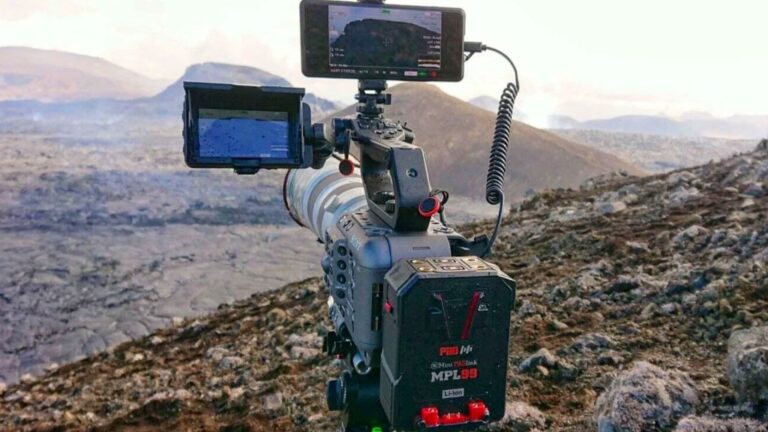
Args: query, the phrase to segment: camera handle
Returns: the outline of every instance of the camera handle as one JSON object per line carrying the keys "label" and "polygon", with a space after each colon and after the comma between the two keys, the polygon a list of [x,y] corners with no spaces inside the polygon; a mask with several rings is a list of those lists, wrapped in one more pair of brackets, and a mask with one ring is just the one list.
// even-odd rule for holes
{"label": "camera handle", "polygon": [[[439,203],[430,195],[431,189],[424,154],[420,148],[412,144],[415,138],[414,134],[405,124],[384,118],[382,105],[391,104],[391,95],[384,93],[388,85],[382,80],[360,80],[359,85],[357,115],[356,119],[334,119],[335,150],[345,155],[345,161],[353,142],[359,148],[360,171],[370,210],[395,231],[424,231],[428,228],[431,218],[439,209]],[[343,174],[352,174],[344,160],[339,166]]]}

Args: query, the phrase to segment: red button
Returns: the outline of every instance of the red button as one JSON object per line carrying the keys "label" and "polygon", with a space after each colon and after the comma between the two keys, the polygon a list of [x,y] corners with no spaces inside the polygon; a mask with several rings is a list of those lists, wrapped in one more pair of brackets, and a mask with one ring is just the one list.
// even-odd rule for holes
{"label": "red button", "polygon": [[352,175],[354,172],[355,167],[353,162],[349,159],[345,159],[339,162],[339,171],[342,175],[347,176]]}
{"label": "red button", "polygon": [[436,407],[427,407],[421,409],[421,418],[424,423],[426,427],[432,427],[439,426],[440,422],[440,418],[438,410]]}
{"label": "red button", "polygon": [[454,425],[466,423],[468,422],[468,418],[464,414],[460,413],[447,413],[442,416],[441,421],[442,425]]}
{"label": "red button", "polygon": [[384,304],[384,308],[387,313],[391,314],[393,310],[393,307],[389,301],[388,301]]}
{"label": "red button", "polygon": [[468,406],[469,416],[470,421],[481,421],[485,419],[489,414],[488,410],[483,402],[470,402]]}
{"label": "red button", "polygon": [[440,201],[434,197],[430,197],[423,200],[419,205],[418,210],[421,216],[426,218],[430,218],[436,214],[440,211]]}

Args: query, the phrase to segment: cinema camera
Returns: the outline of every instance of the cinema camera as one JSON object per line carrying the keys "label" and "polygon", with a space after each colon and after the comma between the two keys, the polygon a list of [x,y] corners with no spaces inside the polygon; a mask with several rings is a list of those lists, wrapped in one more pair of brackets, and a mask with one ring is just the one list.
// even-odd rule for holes
{"label": "cinema camera", "polygon": [[[342,431],[430,430],[439,431],[473,430],[504,416],[510,319],[516,283],[483,257],[489,253],[498,232],[504,209],[503,185],[514,101],[519,88],[517,73],[502,95],[491,152],[485,200],[500,207],[493,235],[467,239],[446,225],[444,212],[449,194],[431,187],[423,151],[415,145],[415,133],[403,122],[385,119],[382,107],[391,103],[385,80],[414,81],[461,81],[465,62],[476,53],[488,50],[501,54],[514,69],[514,63],[502,52],[482,44],[464,41],[464,12],[460,9],[385,5],[380,1],[350,2],[305,0],[301,3],[302,65],[305,76],[359,79],[357,117],[332,119],[332,129],[321,123],[312,124],[309,107],[303,103],[304,89],[186,82],[184,114],[184,151],[187,164],[195,168],[232,168],[239,174],[255,174],[261,169],[289,168],[284,185],[284,200],[291,218],[314,233],[326,247],[322,265],[329,294],[328,305],[334,329],[325,337],[325,352],[344,361],[343,374],[326,386],[329,410],[341,411]],[[350,156],[352,143],[357,147],[357,157]]]}

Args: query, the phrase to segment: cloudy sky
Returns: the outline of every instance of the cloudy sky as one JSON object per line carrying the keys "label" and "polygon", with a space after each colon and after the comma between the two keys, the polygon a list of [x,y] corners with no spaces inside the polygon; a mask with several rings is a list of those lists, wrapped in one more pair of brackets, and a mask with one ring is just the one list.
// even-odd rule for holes
{"label": "cloudy sky", "polygon": [[[690,111],[704,111],[720,115],[743,114],[768,114],[768,43],[768,3],[764,0],[636,0],[400,0],[390,3],[463,7],[467,14],[467,37],[507,51],[518,63],[523,87],[519,107],[534,118],[563,113],[581,119],[633,113],[678,115]],[[300,74],[298,0],[219,0],[212,2],[177,0],[0,0],[0,44],[55,49],[99,56],[153,78],[173,80],[191,63],[217,61],[251,65],[273,72],[332,100],[352,102],[355,85],[354,81],[307,79]],[[489,52],[471,59],[463,83],[441,85],[446,91],[464,99],[480,95],[497,96],[511,75],[502,60]]]}

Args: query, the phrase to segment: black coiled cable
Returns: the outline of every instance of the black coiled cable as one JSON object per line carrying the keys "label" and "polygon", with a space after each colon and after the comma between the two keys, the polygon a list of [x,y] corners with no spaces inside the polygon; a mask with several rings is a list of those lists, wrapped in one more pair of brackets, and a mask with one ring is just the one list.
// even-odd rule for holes
{"label": "black coiled cable", "polygon": [[514,103],[518,90],[514,83],[509,83],[502,93],[497,116],[492,145],[490,153],[486,187],[486,201],[492,205],[498,205],[503,199],[503,189],[507,165],[508,150],[511,132]]}
{"label": "black coiled cable", "polygon": [[476,52],[486,50],[495,52],[505,58],[514,70],[515,76],[514,82],[510,82],[503,91],[501,96],[492,145],[490,153],[486,187],[486,200],[489,204],[500,206],[494,230],[487,247],[482,256],[486,256],[491,250],[498,235],[503,218],[504,206],[504,193],[503,189],[508,161],[508,151],[513,121],[513,113],[515,100],[520,90],[518,72],[514,62],[505,54],[499,50],[482,44],[474,44],[467,60]]}

